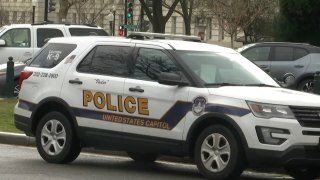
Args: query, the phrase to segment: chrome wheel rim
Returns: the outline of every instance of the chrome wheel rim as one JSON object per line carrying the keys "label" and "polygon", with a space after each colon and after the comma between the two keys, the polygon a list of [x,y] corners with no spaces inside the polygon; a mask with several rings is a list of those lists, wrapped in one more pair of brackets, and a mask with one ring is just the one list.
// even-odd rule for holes
{"label": "chrome wheel rim", "polygon": [[209,135],[208,135],[203,142],[201,148],[201,159],[203,164],[206,169],[212,172],[220,172],[224,170],[228,164],[230,157],[231,151],[229,143],[226,138],[222,135],[218,133],[214,133]]}
{"label": "chrome wheel rim", "polygon": [[58,155],[63,149],[65,145],[66,141],[66,132],[64,126],[57,120],[49,120],[43,127],[41,133],[41,144],[43,149],[47,154],[52,155]]}
{"label": "chrome wheel rim", "polygon": [[313,92],[313,87],[314,85],[312,81],[310,81],[308,82],[303,85],[301,90],[305,92]]}

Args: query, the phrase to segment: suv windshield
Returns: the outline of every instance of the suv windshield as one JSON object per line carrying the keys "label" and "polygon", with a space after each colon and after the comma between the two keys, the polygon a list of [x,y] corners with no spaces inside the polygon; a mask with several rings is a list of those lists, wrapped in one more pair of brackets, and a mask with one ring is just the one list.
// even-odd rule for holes
{"label": "suv windshield", "polygon": [[106,32],[102,29],[85,28],[70,28],[69,31],[72,37],[73,36],[108,36],[108,33]]}
{"label": "suv windshield", "polygon": [[178,53],[181,58],[196,76],[198,76],[202,80],[204,84],[210,86],[214,85],[225,86],[229,85],[234,86],[272,86],[279,87],[279,85],[268,75],[258,67],[243,57],[239,54],[235,53],[222,53],[210,52],[188,51],[179,51]]}

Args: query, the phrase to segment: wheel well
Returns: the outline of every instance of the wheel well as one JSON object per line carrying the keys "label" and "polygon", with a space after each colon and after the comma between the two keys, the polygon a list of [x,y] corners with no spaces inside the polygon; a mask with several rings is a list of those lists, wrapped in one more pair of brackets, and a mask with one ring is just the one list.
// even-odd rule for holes
{"label": "wheel well", "polygon": [[244,153],[245,147],[246,145],[247,147],[247,143],[243,134],[237,130],[238,129],[227,120],[223,118],[217,117],[208,117],[206,118],[201,120],[193,129],[188,139],[188,152],[190,156],[190,157],[194,157],[194,147],[197,139],[202,131],[206,128],[212,125],[221,125],[225,126],[231,130],[234,134],[238,142],[239,141],[243,151]]}
{"label": "wheel well", "polygon": [[301,83],[302,82],[308,79],[314,79],[314,77],[310,75],[311,76],[307,76],[302,78],[297,81],[296,85],[296,89],[298,89],[298,88]]}
{"label": "wheel well", "polygon": [[34,135],[36,134],[36,130],[39,123],[43,116],[50,112],[55,111],[59,112],[65,115],[70,122],[74,129],[75,127],[75,125],[72,116],[68,111],[66,107],[62,104],[58,102],[54,102],[55,101],[51,102],[47,102],[43,104],[38,108],[33,116],[32,121],[32,128],[31,130]]}

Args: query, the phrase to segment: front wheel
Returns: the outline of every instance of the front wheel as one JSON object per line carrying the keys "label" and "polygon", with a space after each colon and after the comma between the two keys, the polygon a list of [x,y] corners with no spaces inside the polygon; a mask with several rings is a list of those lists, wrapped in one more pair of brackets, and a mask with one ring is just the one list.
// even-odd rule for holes
{"label": "front wheel", "polygon": [[315,179],[319,177],[320,173],[319,171],[320,167],[312,166],[306,166],[308,165],[302,166],[304,165],[299,166],[289,165],[290,166],[285,166],[285,169],[288,174],[294,178],[298,180],[311,180]]}
{"label": "front wheel", "polygon": [[195,161],[199,170],[202,175],[209,179],[236,179],[240,176],[244,169],[245,161],[241,145],[237,140],[235,136],[230,129],[225,126],[221,125],[214,125],[209,127],[202,131],[197,140],[195,146]]}
{"label": "front wheel", "polygon": [[81,150],[80,144],[69,121],[63,113],[57,112],[50,112],[43,117],[40,121],[36,131],[36,139],[37,149],[42,158],[46,161],[52,163],[66,163],[71,162],[77,158]]}

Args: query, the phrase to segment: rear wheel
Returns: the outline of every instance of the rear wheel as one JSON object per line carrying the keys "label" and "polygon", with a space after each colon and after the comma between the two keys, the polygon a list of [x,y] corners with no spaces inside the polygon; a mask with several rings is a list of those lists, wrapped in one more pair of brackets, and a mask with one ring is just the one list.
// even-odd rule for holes
{"label": "rear wheel", "polygon": [[69,121],[63,113],[57,112],[50,112],[43,117],[40,121],[36,131],[36,139],[37,149],[42,158],[46,161],[52,163],[66,163],[71,162],[77,158],[81,150],[80,144]]}
{"label": "rear wheel", "polygon": [[157,154],[149,153],[145,153],[131,152],[127,152],[127,153],[129,157],[137,162],[154,162],[158,157],[158,155]]}
{"label": "rear wheel", "polygon": [[285,169],[288,174],[294,178],[298,180],[311,180],[315,179],[319,177],[320,173],[319,171],[320,167],[315,166],[311,166],[303,165],[299,166],[289,165],[290,166],[285,166]]}
{"label": "rear wheel", "polygon": [[195,161],[200,172],[204,176],[209,179],[236,179],[240,176],[244,169],[245,161],[241,145],[237,140],[235,136],[230,129],[222,125],[214,125],[205,129],[199,136],[196,142],[195,149]]}

